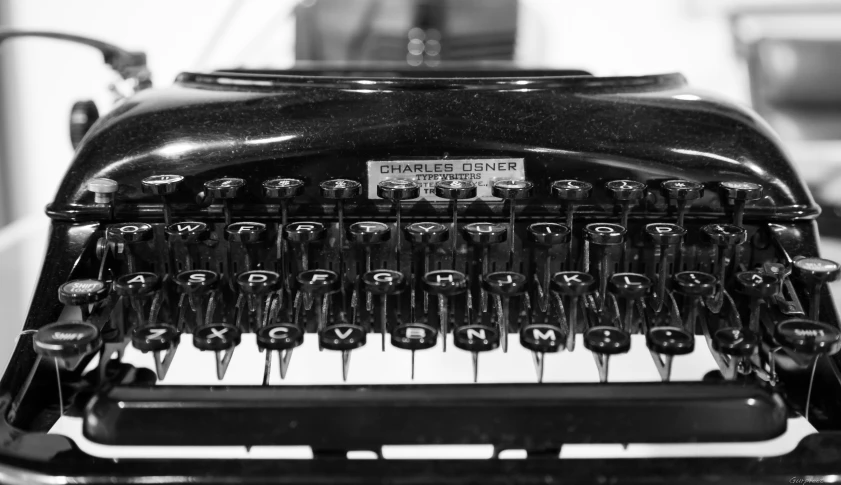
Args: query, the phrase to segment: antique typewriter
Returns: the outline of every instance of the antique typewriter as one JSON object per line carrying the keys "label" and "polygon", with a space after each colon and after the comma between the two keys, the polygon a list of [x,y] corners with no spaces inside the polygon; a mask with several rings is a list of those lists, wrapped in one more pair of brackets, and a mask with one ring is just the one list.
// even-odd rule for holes
{"label": "antique typewriter", "polygon": [[48,250],[27,321],[0,386],[3,419],[0,476],[9,483],[320,482],[639,482],[836,480],[841,472],[841,385],[836,354],[841,346],[838,317],[827,284],[839,277],[839,264],[819,257],[816,205],[768,127],[748,110],[688,88],[683,76],[597,77],[576,71],[340,69],[272,71],[237,70],[181,74],[172,87],[140,90],[98,121],[85,134],[47,215],[53,220]]}

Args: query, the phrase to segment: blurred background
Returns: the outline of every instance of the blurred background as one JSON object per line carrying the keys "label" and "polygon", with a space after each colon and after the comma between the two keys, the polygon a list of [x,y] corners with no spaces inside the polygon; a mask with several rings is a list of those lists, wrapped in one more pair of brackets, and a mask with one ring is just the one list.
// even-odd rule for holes
{"label": "blurred background", "polygon": [[[0,0],[0,27],[62,31],[93,37],[133,50],[145,51],[156,86],[169,85],[180,71],[235,67],[288,67],[301,60],[336,61],[390,60],[421,68],[433,68],[441,62],[475,60],[516,61],[527,66],[584,69],[596,75],[631,75],[679,71],[697,88],[714,91],[754,108],[772,124],[824,209],[821,226],[824,256],[841,261],[841,224],[836,224],[841,198],[841,1],[765,0],[439,0],[144,0]],[[0,339],[0,361],[6,360],[25,315],[44,254],[48,222],[43,212],[73,156],[69,133],[71,107],[80,100],[104,113],[112,106],[115,94],[107,87],[117,79],[94,49],[51,39],[11,39],[0,45],[0,275],[0,306],[6,338]],[[84,111],[75,114],[75,122],[84,122]]]}

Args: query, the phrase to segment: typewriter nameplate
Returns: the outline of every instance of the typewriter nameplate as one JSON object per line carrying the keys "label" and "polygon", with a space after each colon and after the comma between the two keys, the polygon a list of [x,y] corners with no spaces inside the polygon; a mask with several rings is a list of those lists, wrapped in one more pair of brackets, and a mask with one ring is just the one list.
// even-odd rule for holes
{"label": "typewriter nameplate", "polygon": [[428,200],[444,200],[434,195],[434,187],[438,180],[462,180],[474,182],[478,186],[477,197],[491,197],[491,183],[495,180],[504,178],[525,179],[524,158],[476,158],[474,159],[444,159],[367,161],[368,183],[368,199],[377,199],[377,184],[384,180],[397,178],[415,180],[421,187],[421,198]]}

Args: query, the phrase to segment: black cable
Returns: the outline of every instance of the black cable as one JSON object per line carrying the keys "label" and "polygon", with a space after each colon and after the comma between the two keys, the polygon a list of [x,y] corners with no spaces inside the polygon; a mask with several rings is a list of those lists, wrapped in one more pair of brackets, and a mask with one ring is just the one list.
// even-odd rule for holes
{"label": "black cable", "polygon": [[151,80],[146,63],[146,54],[142,52],[131,52],[109,43],[86,37],[51,31],[37,31],[6,29],[0,29],[0,43],[10,38],[23,37],[34,37],[47,38],[72,42],[90,46],[99,50],[104,55],[104,62],[117,72],[122,78],[127,79],[133,78],[137,79],[139,84],[138,89],[151,86]]}

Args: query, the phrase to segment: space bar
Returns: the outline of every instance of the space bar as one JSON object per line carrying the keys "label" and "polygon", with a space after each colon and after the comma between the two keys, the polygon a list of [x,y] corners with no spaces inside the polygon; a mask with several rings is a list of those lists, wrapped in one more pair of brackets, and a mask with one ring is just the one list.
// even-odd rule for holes
{"label": "space bar", "polygon": [[691,383],[456,385],[369,386],[233,387],[184,386],[116,387],[93,398],[84,417],[84,433],[90,441],[108,445],[169,446],[214,446],[307,445],[320,449],[376,449],[383,445],[408,444],[491,444],[509,448],[546,449],[569,443],[659,443],[759,441],[774,438],[786,430],[786,409],[780,398],[757,386],[734,383]]}

